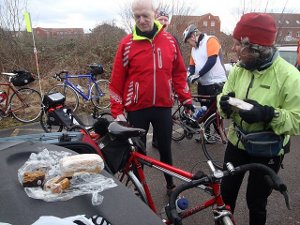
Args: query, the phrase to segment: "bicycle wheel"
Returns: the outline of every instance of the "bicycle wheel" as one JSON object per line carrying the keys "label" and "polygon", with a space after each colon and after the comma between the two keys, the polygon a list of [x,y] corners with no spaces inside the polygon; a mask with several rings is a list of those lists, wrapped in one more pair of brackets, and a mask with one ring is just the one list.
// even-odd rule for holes
{"label": "bicycle wheel", "polygon": [[57,84],[56,86],[51,89],[48,93],[49,94],[57,92],[59,92],[64,95],[66,99],[64,104],[66,107],[66,108],[70,109],[74,112],[78,109],[79,103],[79,97],[76,91],[72,88],[63,84]]}
{"label": "bicycle wheel", "polygon": [[51,125],[47,122],[49,121],[48,114],[43,110],[42,110],[40,118],[40,124],[43,129],[46,133],[57,132],[61,132],[63,129],[63,125]]}
{"label": "bicycle wheel", "polygon": [[179,112],[176,112],[178,113],[172,115],[172,123],[173,121],[172,128],[172,140],[178,142],[184,139],[185,137],[185,131],[183,126],[182,121],[180,117]]}
{"label": "bicycle wheel", "polygon": [[13,94],[9,102],[11,108],[11,112],[14,117],[18,120],[25,123],[29,123],[34,121],[39,118],[39,117],[41,113],[41,106],[42,98],[39,92],[33,89],[29,88],[22,88],[18,90],[18,92]]}
{"label": "bicycle wheel", "polygon": [[229,124],[229,120],[226,120],[220,117],[217,118],[218,114],[214,113],[204,122],[204,139],[201,144],[202,145],[202,149],[207,159],[212,160],[213,163],[217,168],[222,169],[223,165],[224,155],[227,144],[227,136],[226,136],[228,124]]}
{"label": "bicycle wheel", "polygon": [[94,106],[98,108],[99,109],[106,109],[110,107],[110,103],[109,88],[109,81],[107,80],[97,80],[95,85],[94,83],[91,88],[91,100]]}
{"label": "bicycle wheel", "polygon": [[185,137],[185,132],[181,115],[184,109],[182,106],[180,109],[180,104],[178,100],[178,98],[175,98],[174,104],[172,108],[172,119],[173,123],[172,128],[172,137],[171,137],[173,141],[178,142],[184,139]]}
{"label": "bicycle wheel", "polygon": [[115,174],[115,177],[129,189],[139,197],[142,201],[148,205],[148,204],[145,191],[141,183],[135,174],[131,170],[127,173],[121,172],[117,172],[119,173]]}

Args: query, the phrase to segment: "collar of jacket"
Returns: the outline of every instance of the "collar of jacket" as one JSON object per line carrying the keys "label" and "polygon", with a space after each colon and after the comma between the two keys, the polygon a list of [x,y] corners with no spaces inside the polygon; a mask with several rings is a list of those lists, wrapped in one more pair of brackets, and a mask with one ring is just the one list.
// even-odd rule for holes
{"label": "collar of jacket", "polygon": [[[278,57],[279,54],[276,50],[272,57],[269,61],[267,61],[261,65],[256,69],[252,71],[253,73],[258,74],[263,74],[267,68],[268,69],[271,66]],[[247,70],[244,65],[240,62],[238,62],[237,65],[239,67],[241,67]],[[250,69],[249,71],[251,71]]]}
{"label": "collar of jacket", "polygon": [[136,24],[134,27],[133,32],[132,36],[133,34],[133,39],[134,41],[138,40],[150,40],[150,41],[152,40],[154,39],[155,36],[162,30],[163,30],[163,25],[161,25],[159,21],[155,20],[154,21],[154,26],[157,26],[158,29],[156,33],[153,38],[153,39],[152,38],[151,40],[149,39],[149,38],[143,36],[139,36],[136,31]]}

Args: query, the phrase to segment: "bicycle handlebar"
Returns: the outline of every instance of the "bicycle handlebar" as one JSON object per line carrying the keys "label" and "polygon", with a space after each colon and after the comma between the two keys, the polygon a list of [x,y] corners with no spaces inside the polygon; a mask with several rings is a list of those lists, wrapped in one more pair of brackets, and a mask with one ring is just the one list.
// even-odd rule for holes
{"label": "bicycle handlebar", "polygon": [[235,167],[231,167],[228,164],[228,170],[225,171],[215,170],[212,175],[207,175],[200,171],[196,174],[201,174],[201,176],[195,176],[195,180],[189,181],[191,182],[184,183],[177,187],[171,194],[169,200],[169,204],[166,208],[166,212],[170,220],[176,225],[182,225],[182,219],[177,212],[175,203],[180,193],[188,189],[196,187],[200,185],[208,185],[220,181],[223,177],[230,176],[248,171],[260,171],[265,173],[266,182],[275,190],[279,191],[284,197],[287,208],[291,210],[290,206],[289,199],[287,191],[287,186],[282,182],[280,178],[273,170],[266,166],[262,164],[256,163],[251,163]]}
{"label": "bicycle handlebar", "polygon": [[66,74],[64,75],[68,74],[68,71],[67,70],[64,70],[60,71],[61,72],[55,74],[53,77],[55,79],[59,81],[62,81],[60,80],[65,79],[65,77],[60,76],[64,74]]}

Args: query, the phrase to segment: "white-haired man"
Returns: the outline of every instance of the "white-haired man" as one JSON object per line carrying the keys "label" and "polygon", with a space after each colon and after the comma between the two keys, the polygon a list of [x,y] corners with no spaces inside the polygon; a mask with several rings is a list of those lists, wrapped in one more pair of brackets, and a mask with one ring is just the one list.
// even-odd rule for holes
{"label": "white-haired man", "polygon": [[[188,110],[193,108],[190,92],[186,80],[186,70],[178,45],[173,37],[163,29],[163,27],[159,22],[155,20],[155,9],[151,0],[135,0],[132,5],[132,10],[135,21],[133,32],[122,39],[118,48],[115,59],[110,84],[111,106],[111,111],[114,118],[121,120],[125,119],[124,113],[127,112],[127,119],[129,123],[135,127],[142,128],[148,131],[150,124],[151,123],[157,135],[158,147],[160,155],[160,160],[171,165],[172,164],[171,145],[172,124],[171,111],[173,103],[173,89],[177,94]],[[171,176],[165,175],[167,186],[167,192],[169,195],[175,186]],[[146,144],[146,135],[143,140]]]}

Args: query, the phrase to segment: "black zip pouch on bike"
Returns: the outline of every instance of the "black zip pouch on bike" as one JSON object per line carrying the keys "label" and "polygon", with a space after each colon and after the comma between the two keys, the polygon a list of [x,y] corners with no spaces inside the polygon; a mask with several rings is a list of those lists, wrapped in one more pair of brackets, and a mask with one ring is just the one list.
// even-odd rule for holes
{"label": "black zip pouch on bike", "polygon": [[13,77],[12,76],[11,82],[12,82],[14,86],[23,86],[28,84],[34,81],[35,80],[32,74],[33,73],[31,73],[27,71],[20,70],[16,70],[12,72],[17,74],[17,75]]}
{"label": "black zip pouch on bike", "polygon": [[235,126],[235,130],[239,139],[244,146],[249,155],[255,156],[258,157],[272,157],[277,156],[280,151],[283,147],[284,135],[278,135],[273,132],[268,130],[248,133],[243,130],[237,126]]}
{"label": "black zip pouch on bike", "polygon": [[[106,134],[100,141],[99,146],[104,157],[104,159],[113,174],[114,174],[121,170],[125,165],[130,155],[130,149],[131,147],[129,142],[128,139],[126,139],[114,137],[110,134]],[[141,138],[137,137],[132,137],[131,139],[133,143],[133,144],[137,149],[139,153],[146,155],[145,146]]]}

